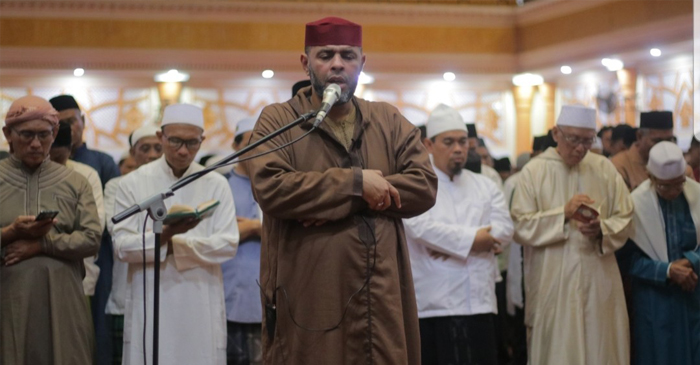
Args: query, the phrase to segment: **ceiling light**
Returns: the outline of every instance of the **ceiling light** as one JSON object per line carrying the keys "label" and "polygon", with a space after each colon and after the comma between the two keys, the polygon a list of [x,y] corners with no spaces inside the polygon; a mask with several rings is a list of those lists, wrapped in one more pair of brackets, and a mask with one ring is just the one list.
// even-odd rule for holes
{"label": "ceiling light", "polygon": [[603,58],[601,61],[602,65],[603,65],[610,71],[616,71],[620,70],[624,68],[624,64],[621,60],[617,59]]}
{"label": "ceiling light", "polygon": [[83,76],[85,72],[86,71],[82,68],[76,68],[73,72],[74,76],[79,77]]}
{"label": "ceiling light", "polygon": [[367,74],[362,71],[359,76],[358,83],[362,85],[366,84],[370,84],[374,82],[374,77],[371,76]]}
{"label": "ceiling light", "polygon": [[175,69],[172,69],[163,73],[158,74],[153,78],[157,82],[184,82],[189,80],[189,74],[181,72]]}
{"label": "ceiling light", "polygon": [[453,81],[456,79],[456,75],[452,72],[445,72],[443,75],[443,79],[446,81]]}
{"label": "ceiling light", "polygon": [[661,56],[661,50],[657,48],[652,48],[651,50],[650,48],[650,53],[653,57],[657,57]]}
{"label": "ceiling light", "polygon": [[512,81],[515,86],[535,86],[540,85],[544,83],[543,77],[541,75],[529,73],[523,73],[525,74],[520,74],[513,76]]}
{"label": "ceiling light", "polygon": [[274,75],[274,71],[272,70],[267,69],[262,72],[262,77],[266,79],[269,79],[273,77]]}
{"label": "ceiling light", "polygon": [[564,65],[565,66],[561,66],[560,70],[562,74],[567,74],[567,75],[572,73],[572,68],[570,66]]}

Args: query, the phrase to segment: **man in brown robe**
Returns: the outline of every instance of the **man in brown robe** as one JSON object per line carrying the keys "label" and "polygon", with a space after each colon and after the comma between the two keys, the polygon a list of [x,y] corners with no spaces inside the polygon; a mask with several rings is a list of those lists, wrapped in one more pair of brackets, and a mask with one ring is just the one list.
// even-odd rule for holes
{"label": "man in brown robe", "polygon": [[[84,273],[83,259],[97,253],[101,236],[100,223],[91,186],[85,178],[74,170],[50,161],[48,157],[51,145],[58,131],[58,115],[48,101],[35,96],[26,96],[16,100],[8,111],[3,132],[11,146],[12,156],[0,162],[0,245],[2,249],[2,265],[0,272],[0,364],[54,364],[58,365],[91,364],[93,359],[94,336],[82,285]],[[58,210],[57,218],[35,221],[40,211]]]}
{"label": "man in brown robe", "polygon": [[[619,153],[612,157],[611,161],[615,166],[630,190],[633,190],[644,181],[648,179],[648,174],[646,168],[649,156],[649,152],[654,145],[662,141],[673,141],[673,116],[671,111],[653,111],[651,112],[642,112],[640,115],[640,127],[637,132],[637,140],[629,149]],[[692,169],[688,168],[686,172],[686,176],[693,177]]]}
{"label": "man in brown robe", "polygon": [[[294,120],[302,114],[319,108],[326,85],[337,83],[341,89],[341,96],[318,129],[295,144],[251,161],[249,166],[254,194],[264,213],[261,258],[261,283],[263,302],[263,360],[267,364],[420,364],[420,342],[416,302],[402,219],[419,215],[433,206],[437,187],[436,177],[420,139],[420,132],[391,105],[366,101],[353,96],[365,59],[361,47],[361,27],[344,19],[326,18],[306,25],[306,50],[301,56],[302,66],[310,77],[313,86],[301,89],[290,101],[265,107],[258,121],[251,139],[256,140]],[[267,151],[297,138],[311,129],[312,120],[286,132],[255,150],[251,154]]]}

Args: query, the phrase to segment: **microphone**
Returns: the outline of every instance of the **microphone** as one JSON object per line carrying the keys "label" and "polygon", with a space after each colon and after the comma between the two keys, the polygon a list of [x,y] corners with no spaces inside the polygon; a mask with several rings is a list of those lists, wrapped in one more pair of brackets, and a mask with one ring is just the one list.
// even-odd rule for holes
{"label": "microphone", "polygon": [[313,125],[314,128],[318,127],[325,118],[328,112],[332,107],[336,103],[340,97],[341,89],[338,85],[334,83],[327,86],[325,90],[324,89],[322,104],[316,116],[315,121]]}

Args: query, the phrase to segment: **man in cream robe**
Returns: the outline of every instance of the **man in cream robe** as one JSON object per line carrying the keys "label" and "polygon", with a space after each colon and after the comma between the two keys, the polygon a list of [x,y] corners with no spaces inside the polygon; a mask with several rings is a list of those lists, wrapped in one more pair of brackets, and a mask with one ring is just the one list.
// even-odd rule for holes
{"label": "man in cream robe", "polygon": [[684,174],[686,166],[681,149],[672,142],[660,142],[651,149],[647,166],[650,176],[631,194],[635,207],[635,231],[628,246],[631,252],[627,255],[628,261],[622,267],[632,278],[632,295],[635,311],[632,317],[635,357],[634,364],[666,364],[683,365],[700,364],[700,288],[697,284],[700,270],[700,185]]}
{"label": "man in cream robe", "polygon": [[[144,363],[143,330],[146,325],[146,359],[152,358],[153,263],[155,259],[161,260],[160,275],[160,325],[159,358],[162,364],[224,364],[226,360],[226,327],[223,282],[220,264],[235,256],[239,237],[232,194],[225,178],[217,173],[210,173],[179,190],[164,202],[169,209],[175,204],[195,206],[210,200],[218,200],[220,204],[211,217],[200,220],[191,220],[164,226],[161,238],[163,245],[159,259],[154,257],[154,235],[150,218],[144,234],[143,228],[147,213],[142,212],[114,226],[114,250],[119,259],[129,263],[124,332],[123,364],[140,364]],[[118,185],[114,211],[120,212],[169,187],[181,178],[203,170],[202,166],[192,162],[203,140],[203,115],[200,108],[185,104],[174,104],[166,107],[163,114],[162,130],[157,133],[164,147],[164,156],[127,175]],[[144,300],[147,308],[147,322],[144,316]],[[143,269],[144,254],[146,258],[146,270]],[[144,289],[144,276],[147,283]]]}
{"label": "man in cream robe", "polygon": [[[518,178],[511,207],[511,213],[515,223],[515,240],[524,246],[524,261],[526,304],[526,324],[529,336],[529,364],[543,364],[589,365],[594,364],[625,365],[629,363],[629,326],[621,279],[614,252],[624,245],[629,235],[633,207],[627,188],[613,165],[605,157],[587,152],[595,139],[595,110],[577,106],[563,106],[553,135],[558,144],[557,148],[550,148],[527,164]],[[576,220],[574,213],[584,204],[595,207],[601,215],[587,223]]]}

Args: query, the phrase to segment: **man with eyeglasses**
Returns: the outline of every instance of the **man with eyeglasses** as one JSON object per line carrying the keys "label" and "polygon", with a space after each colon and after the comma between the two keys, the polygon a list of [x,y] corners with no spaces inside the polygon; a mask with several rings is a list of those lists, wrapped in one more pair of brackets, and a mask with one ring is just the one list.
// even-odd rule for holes
{"label": "man with eyeglasses", "polygon": [[418,308],[421,342],[421,363],[426,364],[498,364],[496,324],[497,302],[495,287],[498,264],[495,257],[512,238],[513,226],[504,196],[498,185],[483,175],[463,169],[469,148],[467,129],[458,111],[441,103],[432,111],[426,124],[427,136],[424,143],[432,157],[433,167],[438,177],[439,187],[435,205],[428,211],[416,217],[404,220]]}
{"label": "man with eyeglasses", "polygon": [[[610,161],[601,155],[588,152],[595,139],[596,117],[595,110],[581,106],[563,106],[552,134],[558,147],[548,149],[527,164],[519,175],[512,200],[511,213],[515,223],[515,240],[523,245],[526,304],[525,322],[529,339],[529,364],[567,364],[572,365],[601,364],[620,365],[629,364],[629,326],[621,278],[614,252],[623,246],[631,233],[633,208],[628,189]],[[585,215],[584,205],[594,208],[599,215]]]}
{"label": "man with eyeglasses", "polygon": [[[105,349],[111,352],[114,364],[121,364],[123,337],[123,331],[127,282],[128,264],[113,257],[111,281],[111,288],[105,310],[107,320],[111,325],[111,334],[112,346]],[[161,140],[157,135],[159,128],[151,123],[134,130],[129,139],[129,157],[133,158],[137,168],[145,164],[159,159],[163,153],[163,146]],[[120,181],[127,175],[122,175],[109,181],[104,191],[104,197],[107,229],[111,236],[114,232],[111,219],[115,213],[114,208],[116,194]]]}
{"label": "man with eyeglasses", "polygon": [[685,175],[686,165],[681,149],[673,143],[664,141],[657,144],[650,150],[647,168],[649,177],[631,193],[635,208],[634,220],[635,231],[628,245],[631,251],[625,264],[620,266],[632,277],[632,298],[635,310],[632,316],[635,357],[635,365],[667,364],[690,365],[700,364],[700,288],[697,284],[700,271],[700,184]]}
{"label": "man with eyeglasses", "polygon": [[[646,169],[646,165],[648,161],[650,149],[659,142],[665,141],[674,142],[673,129],[674,125],[672,112],[668,111],[652,111],[640,113],[640,126],[636,133],[637,135],[637,140],[628,150],[621,152],[614,156],[611,160],[623,178],[630,191],[634,190],[640,184],[647,179],[648,175]],[[686,174],[692,178],[692,169],[687,168]]]}
{"label": "man with eyeglasses", "polygon": [[[163,226],[161,257],[154,258],[154,236],[151,218],[143,231],[147,213],[142,212],[114,226],[114,250],[118,259],[128,263],[124,332],[123,364],[141,364],[152,357],[152,307],[153,263],[155,259],[161,260],[160,327],[159,358],[163,364],[223,364],[226,360],[226,324],[222,273],[219,265],[235,256],[239,237],[232,194],[226,179],[220,174],[210,173],[179,190],[170,198],[165,201],[166,207],[183,206],[195,207],[206,201],[219,200],[219,205],[211,216],[202,220],[191,218]],[[144,165],[121,180],[116,193],[114,212],[120,212],[166,189],[180,179],[202,170],[202,166],[193,162],[204,138],[204,118],[201,108],[187,104],[172,104],[164,109],[160,131],[155,132],[163,147],[163,157]],[[142,347],[144,326],[146,326],[146,350]],[[143,268],[144,244],[146,265],[145,272]],[[144,276],[148,283],[144,289]],[[144,313],[145,301],[148,315]]]}
{"label": "man with eyeglasses", "polygon": [[[12,103],[6,116],[3,132],[11,147],[12,156],[0,162],[0,239],[2,263],[0,267],[0,364],[90,364],[93,360],[94,335],[82,283],[84,258],[95,255],[99,248],[101,229],[92,188],[86,179],[76,171],[51,161],[48,157],[51,146],[58,132],[58,114],[47,100],[34,96],[24,96]],[[55,218],[35,219],[44,211],[59,211]]]}

